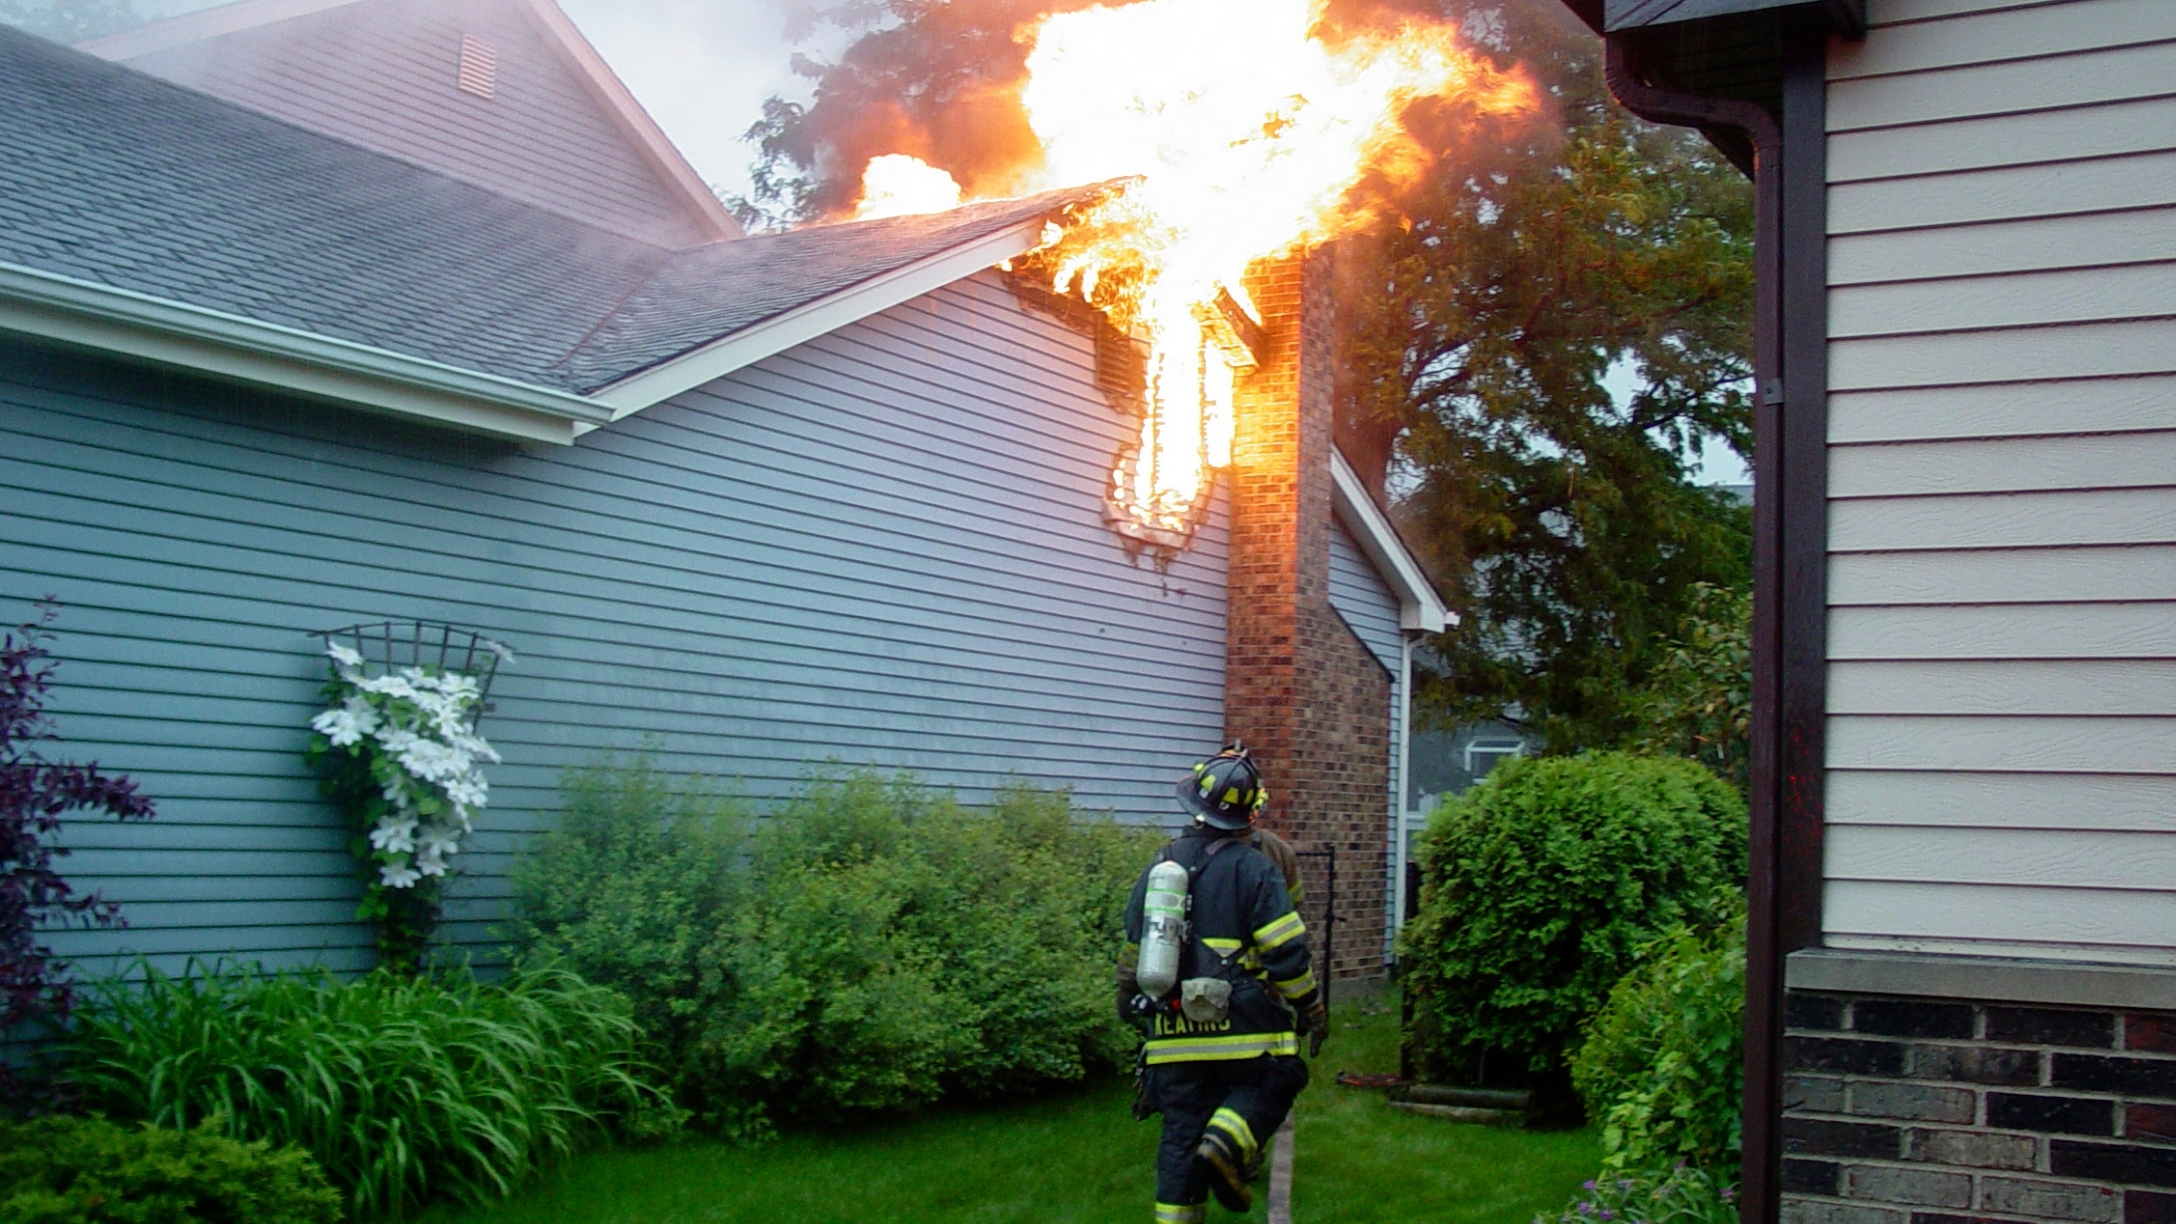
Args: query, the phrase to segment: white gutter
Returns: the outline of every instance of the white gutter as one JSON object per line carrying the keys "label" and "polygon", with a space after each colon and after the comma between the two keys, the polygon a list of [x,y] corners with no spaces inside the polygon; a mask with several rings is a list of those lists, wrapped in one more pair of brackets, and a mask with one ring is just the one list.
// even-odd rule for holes
{"label": "white gutter", "polygon": [[1039,247],[1046,218],[1040,216],[879,275],[754,324],[592,392],[594,399],[611,407],[614,421],[817,337],[906,302]]}
{"label": "white gutter", "polygon": [[569,444],[581,433],[612,418],[609,407],[588,398],[266,322],[8,263],[0,263],[0,331],[152,363],[210,374],[386,414],[520,442]]}
{"label": "white gutter", "polygon": [[1401,628],[1410,631],[1438,632],[1457,621],[1343,455],[1332,449],[1333,492],[1335,508],[1377,570],[1388,581],[1401,602]]}

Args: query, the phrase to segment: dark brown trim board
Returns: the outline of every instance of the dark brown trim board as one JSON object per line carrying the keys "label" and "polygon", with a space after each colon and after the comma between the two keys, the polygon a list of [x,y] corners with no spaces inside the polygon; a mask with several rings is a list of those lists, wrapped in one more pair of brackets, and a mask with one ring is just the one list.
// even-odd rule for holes
{"label": "dark brown trim board", "polygon": [[1781,1145],[1784,957],[1820,942],[1826,651],[1826,396],[1825,27],[1813,14],[1791,13],[1778,17],[1783,54],[1782,119],[1750,101],[1671,92],[1646,80],[1635,34],[1607,38],[1610,89],[1627,108],[1652,121],[1736,134],[1752,144],[1757,217],[1754,600],[1744,1180],[1740,1214],[1745,1224],[1773,1224],[1779,1212]]}

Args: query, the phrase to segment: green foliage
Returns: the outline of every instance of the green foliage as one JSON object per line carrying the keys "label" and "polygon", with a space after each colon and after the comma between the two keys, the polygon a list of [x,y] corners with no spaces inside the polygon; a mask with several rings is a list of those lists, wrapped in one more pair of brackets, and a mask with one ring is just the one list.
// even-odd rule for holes
{"label": "green foliage", "polygon": [[1734,1183],[1741,1153],[1745,950],[1742,896],[1720,928],[1705,935],[1686,927],[1674,928],[1612,989],[1608,1001],[1589,1026],[1585,1042],[1571,1063],[1571,1075],[1591,1117],[1601,1122],[1606,1174],[1616,1175],[1688,1164]]}
{"label": "green foliage", "polygon": [[947,793],[862,772],[820,780],[766,819],[733,821],[730,808],[662,780],[647,761],[570,775],[568,820],[518,875],[525,932],[533,948],[626,985],[679,1080],[682,1099],[713,1125],[741,1134],[760,1134],[769,1115],[815,1117],[920,1106],[950,1092],[973,1094],[1076,1079],[1122,1059],[1131,1038],[1109,1014],[1109,972],[1125,895],[1154,837],[1104,821],[1078,819],[1064,794],[1009,787],[988,812],[963,808]]}
{"label": "green foliage", "polygon": [[636,1054],[637,1031],[624,998],[562,970],[517,970],[503,984],[485,985],[460,977],[413,979],[380,972],[346,985],[321,971],[264,974],[252,968],[169,976],[145,966],[142,982],[111,982],[84,1015],[72,1053],[77,1081],[105,1110],[172,1129],[206,1126],[236,1138],[297,1145],[311,1153],[361,1216],[397,1214],[436,1195],[476,1201],[505,1196],[533,1171],[610,1128],[641,1134],[668,1109]]}
{"label": "green foliage", "polygon": [[1749,184],[1698,133],[1643,124],[1614,106],[1602,84],[1598,41],[1564,22],[1559,0],[1436,4],[1445,11],[1495,9],[1494,17],[1467,22],[1506,58],[1516,58],[1545,89],[1552,114],[1514,123],[1476,123],[1448,108],[1422,107],[1409,117],[1438,166],[1411,187],[1383,186],[1375,210],[1398,221],[1346,246],[1339,306],[1354,398],[1339,426],[1347,453],[1393,456],[1414,489],[1398,508],[1402,523],[1441,576],[1460,622],[1430,643],[1444,663],[1420,693],[1429,713],[1452,725],[1508,718],[1555,753],[1619,745],[1635,729],[1630,704],[1694,611],[1701,583],[1742,587],[1750,576],[1750,511],[1724,492],[1694,484],[1700,452],[1712,443],[1750,454],[1753,202]]}
{"label": "green foliage", "polygon": [[1578,1033],[1644,948],[1677,924],[1709,925],[1729,886],[1743,883],[1747,818],[1743,801],[1730,787],[1690,761],[1600,753],[1507,762],[1435,815],[1417,850],[1424,881],[1420,911],[1399,938],[1405,986],[1415,1001],[1414,1047],[1434,1075],[1469,1075],[1486,1055],[1500,1069],[1505,1056],[1529,1073],[1558,1073],[1578,1042]]}
{"label": "green foliage", "polygon": [[187,1131],[123,1127],[102,1119],[51,1116],[23,1124],[0,1123],[0,1224],[322,1224],[336,1224],[341,1218],[341,1197],[306,1151],[226,1138],[212,1123]]}
{"label": "green foliage", "polygon": [[1684,756],[1699,761],[1744,792],[1748,785],[1751,703],[1751,591],[1701,584],[1680,635],[1670,643],[1646,687],[1633,695],[1632,710],[1639,727],[1633,745],[1642,752]]}
{"label": "green foliage", "polygon": [[742,814],[735,804],[704,789],[699,782],[676,781],[656,769],[653,759],[638,756],[564,774],[564,804],[559,827],[543,837],[513,871],[519,911],[512,927],[517,942],[536,958],[564,965],[588,981],[617,989],[632,1001],[633,1015],[658,1057],[679,1081],[687,1078],[686,1060],[721,992],[718,978],[703,967],[704,949],[713,941],[724,913]]}
{"label": "green foliage", "polygon": [[1606,1174],[1585,1184],[1585,1191],[1552,1222],[1542,1215],[1535,1218],[1535,1224],[1739,1224],[1736,1188],[1693,1166],[1678,1166],[1668,1170],[1619,1175]]}

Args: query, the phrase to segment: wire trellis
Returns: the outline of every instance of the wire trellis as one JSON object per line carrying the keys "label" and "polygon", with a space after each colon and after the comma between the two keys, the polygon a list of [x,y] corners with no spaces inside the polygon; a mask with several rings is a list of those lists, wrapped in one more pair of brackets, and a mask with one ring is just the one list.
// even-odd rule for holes
{"label": "wire trellis", "polygon": [[363,657],[365,669],[375,669],[381,675],[412,667],[431,672],[463,674],[477,680],[478,695],[471,726],[487,711],[490,689],[500,663],[512,660],[512,652],[504,645],[473,630],[443,622],[425,621],[387,621],[360,624],[314,633],[329,645],[338,644],[347,646]]}

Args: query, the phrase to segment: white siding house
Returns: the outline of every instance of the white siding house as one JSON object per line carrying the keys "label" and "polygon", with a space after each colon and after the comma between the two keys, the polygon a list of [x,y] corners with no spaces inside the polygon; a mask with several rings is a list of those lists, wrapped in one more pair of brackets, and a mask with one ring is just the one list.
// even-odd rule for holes
{"label": "white siding house", "polygon": [[1828,61],[1829,674],[1824,935],[1826,945],[2176,965],[2176,3],[2130,0],[2025,5],[2004,0],[1872,0],[1864,42],[1838,46]]}

